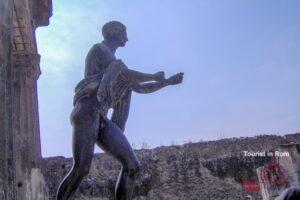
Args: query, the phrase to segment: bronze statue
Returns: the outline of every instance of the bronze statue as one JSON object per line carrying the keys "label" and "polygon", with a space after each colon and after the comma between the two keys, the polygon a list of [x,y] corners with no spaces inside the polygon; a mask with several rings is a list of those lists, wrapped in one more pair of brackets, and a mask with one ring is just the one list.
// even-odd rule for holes
{"label": "bronze statue", "polygon": [[[151,93],[169,85],[173,85],[181,83],[183,78],[183,73],[179,73],[167,79],[164,76],[164,72],[158,72],[154,74],[147,74],[129,69],[123,62],[115,57],[115,52],[118,47],[124,47],[128,40],[125,26],[121,23],[116,21],[112,21],[105,24],[102,29],[104,40],[100,43],[95,44],[90,50],[86,58],[84,79],[78,83],[75,89],[74,104],[74,108],[71,114],[71,121],[73,128],[73,166],[71,170],[63,180],[59,187],[57,195],[57,200],[65,200],[70,198],[75,192],[83,178],[88,174],[93,156],[95,143],[106,152],[110,154],[123,165],[116,184],[115,195],[117,200],[130,200],[132,197],[135,179],[139,168],[139,162],[135,154],[123,133],[128,115],[132,90],[138,93]],[[107,119],[107,113],[110,108],[114,109],[111,119]]]}

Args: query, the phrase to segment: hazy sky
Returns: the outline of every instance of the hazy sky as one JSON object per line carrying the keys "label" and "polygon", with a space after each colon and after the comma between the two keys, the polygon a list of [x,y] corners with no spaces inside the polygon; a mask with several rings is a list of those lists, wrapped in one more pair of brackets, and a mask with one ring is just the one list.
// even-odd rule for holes
{"label": "hazy sky", "polygon": [[130,68],[149,73],[164,70],[167,76],[182,71],[186,74],[183,84],[166,88],[154,94],[133,94],[130,113],[125,133],[130,143],[139,148],[144,141],[151,147],[162,145],[179,144],[189,141],[211,140],[228,137],[251,136],[261,134],[283,134],[300,132],[300,36],[300,0],[218,0],[154,0],[148,1],[132,0],[128,1],[120,0],[71,0],[53,0],[53,15],[49,26],[37,29],[37,39],[39,51],[42,57],[41,64],[42,74],[39,79],[39,103],[42,149],[43,156],[71,156],[71,128],[69,117],[71,111],[74,86],[83,78],[84,60],[90,46],[102,40],[100,32],[103,24],[111,20],[119,20],[127,26],[129,41],[126,46],[117,51],[117,57],[122,59]]}

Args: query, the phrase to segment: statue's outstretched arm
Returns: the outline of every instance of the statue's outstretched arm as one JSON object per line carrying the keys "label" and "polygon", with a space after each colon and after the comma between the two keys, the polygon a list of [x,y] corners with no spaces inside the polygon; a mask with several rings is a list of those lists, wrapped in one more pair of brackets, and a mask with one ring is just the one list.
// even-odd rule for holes
{"label": "statue's outstretched arm", "polygon": [[161,81],[165,79],[163,70],[156,73],[152,74],[145,73],[130,69],[125,65],[121,59],[118,59],[114,62],[116,62],[121,66],[123,66],[123,74],[129,78],[133,82],[137,83],[141,83],[151,81]]}
{"label": "statue's outstretched arm", "polygon": [[169,85],[173,85],[180,84],[182,81],[183,77],[183,73],[179,73],[174,75],[169,78],[159,82],[153,82],[141,84],[138,83],[133,85],[132,90],[138,93],[151,93],[156,91],[164,87]]}
{"label": "statue's outstretched arm", "polygon": [[130,69],[126,69],[124,73],[132,80],[135,82],[139,83],[151,81],[160,81],[164,79],[164,72],[161,71],[153,74],[149,74],[145,73]]}
{"label": "statue's outstretched arm", "polygon": [[142,94],[150,93],[154,92],[168,85],[166,82],[162,81],[163,82],[153,82],[141,84],[135,84],[132,88],[132,90],[138,93],[144,93]]}

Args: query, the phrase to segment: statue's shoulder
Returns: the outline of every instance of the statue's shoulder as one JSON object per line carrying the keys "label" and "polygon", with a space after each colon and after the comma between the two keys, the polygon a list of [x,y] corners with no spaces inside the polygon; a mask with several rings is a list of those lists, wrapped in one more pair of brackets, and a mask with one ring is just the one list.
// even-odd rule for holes
{"label": "statue's shoulder", "polygon": [[97,43],[95,44],[91,47],[90,52],[96,52],[98,54],[108,53],[110,52],[107,46],[102,43]]}
{"label": "statue's shoulder", "polygon": [[94,44],[91,48],[90,51],[94,51],[92,50],[96,51],[94,50],[98,51],[96,50],[100,51],[104,50],[105,47],[104,46],[102,43],[98,43]]}

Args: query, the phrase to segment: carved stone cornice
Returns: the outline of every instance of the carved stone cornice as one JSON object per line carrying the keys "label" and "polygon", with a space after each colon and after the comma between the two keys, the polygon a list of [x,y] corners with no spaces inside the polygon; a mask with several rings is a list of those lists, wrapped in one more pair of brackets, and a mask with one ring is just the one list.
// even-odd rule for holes
{"label": "carved stone cornice", "polygon": [[35,0],[33,4],[33,16],[36,28],[42,26],[48,26],[49,24],[49,19],[52,15],[52,0]]}

